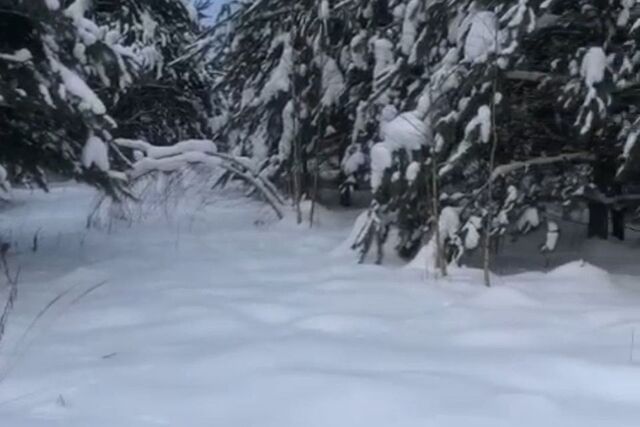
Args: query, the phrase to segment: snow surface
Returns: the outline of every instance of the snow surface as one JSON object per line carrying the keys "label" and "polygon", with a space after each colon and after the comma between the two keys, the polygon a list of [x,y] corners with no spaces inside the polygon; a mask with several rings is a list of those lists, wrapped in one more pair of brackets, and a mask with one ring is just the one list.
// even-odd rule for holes
{"label": "snow surface", "polygon": [[[306,427],[403,426],[636,427],[640,418],[640,346],[630,347],[633,328],[640,330],[640,292],[637,277],[612,274],[578,261],[548,272],[494,278],[495,288],[484,289],[479,271],[464,269],[453,271],[454,279],[426,280],[422,271],[355,264],[353,258],[331,252],[346,234],[353,215],[322,213],[322,228],[297,227],[290,221],[271,223],[263,206],[243,199],[222,199],[208,208],[111,231],[85,231],[85,218],[92,205],[93,190],[76,186],[59,186],[47,194],[17,191],[15,206],[0,213],[3,235],[10,237],[16,250],[9,263],[22,266],[18,300],[0,350],[0,420],[9,427],[217,426]],[[54,296],[61,299],[24,335],[32,319]],[[33,236],[38,231],[39,251],[31,252]]]}

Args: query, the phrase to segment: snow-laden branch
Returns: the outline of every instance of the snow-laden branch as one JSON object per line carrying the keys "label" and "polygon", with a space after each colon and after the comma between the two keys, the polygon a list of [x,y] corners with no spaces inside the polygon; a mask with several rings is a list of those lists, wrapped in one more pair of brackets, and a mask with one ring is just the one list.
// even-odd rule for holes
{"label": "snow-laden branch", "polygon": [[190,164],[200,164],[213,168],[220,168],[241,179],[256,189],[273,209],[279,218],[284,218],[282,207],[284,203],[284,199],[273,184],[257,170],[253,167],[252,163],[243,158],[217,152],[217,147],[213,141],[207,140],[186,140],[171,146],[164,147],[156,146],[144,141],[127,139],[115,139],[115,144],[120,147],[132,149],[143,155],[138,155],[138,159],[131,165],[131,169],[128,173],[131,178],[136,179],[149,173],[158,171],[168,173],[177,171]]}
{"label": "snow-laden branch", "polygon": [[498,166],[493,171],[490,179],[493,181],[498,178],[520,169],[527,168],[531,166],[541,166],[560,162],[571,161],[591,161],[595,160],[595,155],[585,152],[580,152],[576,153],[565,154],[549,157],[543,157],[535,158],[524,161],[518,161]]}
{"label": "snow-laden branch", "polygon": [[186,140],[171,146],[155,146],[147,142],[139,140],[123,139],[116,139],[115,142],[118,146],[128,148],[142,152],[148,157],[154,159],[160,159],[165,157],[174,156],[185,153],[190,152],[206,154],[214,154],[218,151],[215,142],[208,140]]}

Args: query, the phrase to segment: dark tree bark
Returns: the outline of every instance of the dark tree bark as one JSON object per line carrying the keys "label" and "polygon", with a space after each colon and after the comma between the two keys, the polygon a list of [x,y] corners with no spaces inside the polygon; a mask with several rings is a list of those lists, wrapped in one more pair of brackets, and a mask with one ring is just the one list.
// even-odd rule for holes
{"label": "dark tree bark", "polygon": [[625,241],[625,212],[623,208],[621,209],[612,209],[612,235],[621,241]]}
{"label": "dark tree bark", "polygon": [[589,215],[588,234],[588,238],[592,238],[597,237],[605,240],[608,239],[609,221],[608,222],[609,210],[605,204],[597,202],[589,202]]}
{"label": "dark tree bark", "polygon": [[[593,171],[593,182],[601,194],[605,196],[611,196],[615,191],[615,175],[616,167],[614,158],[600,157],[594,162]],[[593,201],[589,203],[589,215],[588,238],[600,238],[606,240],[609,236],[609,214],[610,206],[600,201]],[[619,217],[613,220],[617,228],[619,225]]]}

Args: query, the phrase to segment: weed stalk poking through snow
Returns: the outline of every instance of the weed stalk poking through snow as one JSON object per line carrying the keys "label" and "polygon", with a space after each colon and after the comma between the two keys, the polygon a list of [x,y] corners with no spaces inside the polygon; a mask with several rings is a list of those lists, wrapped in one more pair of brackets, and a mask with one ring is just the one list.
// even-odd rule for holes
{"label": "weed stalk poking through snow", "polygon": [[12,276],[7,260],[7,254],[10,248],[10,244],[3,242],[0,247],[0,261],[2,265],[2,269],[5,276],[6,277],[9,290],[6,301],[3,308],[2,313],[0,316],[0,344],[2,343],[8,319],[17,298],[17,285],[20,271],[19,270]]}

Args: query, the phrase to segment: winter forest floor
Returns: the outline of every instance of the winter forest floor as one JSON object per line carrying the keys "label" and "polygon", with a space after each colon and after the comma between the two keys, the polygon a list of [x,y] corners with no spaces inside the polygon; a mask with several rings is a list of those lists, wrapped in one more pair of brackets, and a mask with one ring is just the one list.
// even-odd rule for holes
{"label": "winter forest floor", "polygon": [[[457,270],[451,280],[426,280],[420,270],[355,264],[354,257],[334,251],[349,232],[353,214],[323,215],[323,226],[312,230],[285,222],[262,221],[266,212],[262,206],[241,198],[222,200],[192,215],[105,230],[85,231],[85,221],[95,194],[85,187],[61,185],[48,194],[17,192],[17,206],[0,213],[2,232],[10,234],[18,253],[9,258],[12,266],[20,266],[19,296],[0,349],[0,425],[10,427],[217,426],[226,427],[531,426],[638,426],[640,422],[640,280],[632,275],[610,274],[589,264],[574,262],[547,273],[535,272],[496,278],[494,288],[484,288],[478,271]],[[32,325],[32,321],[54,297],[59,300]],[[38,252],[30,250],[38,230]]]}

